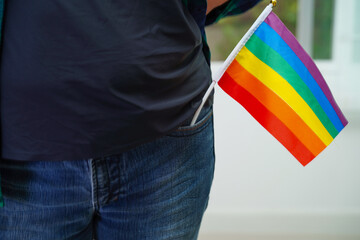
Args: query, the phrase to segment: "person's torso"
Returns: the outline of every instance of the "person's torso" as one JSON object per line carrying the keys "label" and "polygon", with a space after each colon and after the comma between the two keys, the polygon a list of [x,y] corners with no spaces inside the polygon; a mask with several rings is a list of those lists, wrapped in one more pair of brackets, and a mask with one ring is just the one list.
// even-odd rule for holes
{"label": "person's torso", "polygon": [[150,0],[146,1],[134,0],[129,1],[121,0],[44,0],[30,1],[12,0],[7,2],[5,7],[1,71],[1,100],[3,157],[24,160],[61,160],[102,156],[116,153],[171,131],[194,113],[206,88],[211,80],[210,71],[202,51],[201,33],[195,21],[180,0]]}

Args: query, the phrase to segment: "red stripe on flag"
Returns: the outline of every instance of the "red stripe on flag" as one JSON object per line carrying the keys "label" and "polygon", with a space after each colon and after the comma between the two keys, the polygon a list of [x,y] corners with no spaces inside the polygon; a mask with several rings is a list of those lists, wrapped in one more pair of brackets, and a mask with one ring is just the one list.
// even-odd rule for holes
{"label": "red stripe on flag", "polygon": [[271,112],[265,107],[252,95],[242,87],[235,82],[230,76],[226,71],[218,83],[221,88],[228,94],[238,102],[268,131],[298,160],[304,167],[315,157],[281,121]]}
{"label": "red stripe on flag", "polygon": [[252,95],[266,108],[286,126],[305,146],[314,156],[316,156],[327,147],[321,140],[303,120],[281,97],[275,93],[238,63],[235,59],[231,64],[226,71],[229,75],[237,84],[241,86]]}

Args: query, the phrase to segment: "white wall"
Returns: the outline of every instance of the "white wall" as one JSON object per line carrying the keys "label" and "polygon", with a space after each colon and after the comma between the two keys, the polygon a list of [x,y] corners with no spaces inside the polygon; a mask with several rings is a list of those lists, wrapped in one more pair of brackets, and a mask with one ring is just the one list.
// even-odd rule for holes
{"label": "white wall", "polygon": [[[303,239],[360,239],[360,93],[360,71],[359,64],[353,61],[352,50],[355,46],[350,30],[355,26],[348,21],[354,21],[355,15],[349,14],[357,0],[350,0],[349,5],[336,3],[336,11],[334,41],[335,55],[334,60],[317,63],[329,85],[337,102],[349,121],[348,125],[324,151],[310,163],[305,168],[273,137],[247,113],[245,109],[223,92],[220,88],[216,88],[214,111],[215,123],[216,159],[216,168],[209,206],[204,218],[199,239],[209,239],[216,234],[231,235],[235,239],[261,239],[269,239],[273,235],[277,239]],[[342,21],[347,21],[349,26],[345,28],[341,26]],[[220,63],[213,63],[213,72],[215,72]]]}
{"label": "white wall", "polygon": [[299,234],[311,233],[341,235],[355,235],[360,237],[360,112],[356,109],[341,107],[341,95],[333,94],[349,121],[348,125],[324,151],[308,165],[304,167],[273,137],[247,113],[245,109],[223,92],[220,88],[216,88],[216,95],[214,108],[215,124],[216,158],[216,171],[208,210],[203,223],[202,234],[209,234],[221,232],[243,234]]}

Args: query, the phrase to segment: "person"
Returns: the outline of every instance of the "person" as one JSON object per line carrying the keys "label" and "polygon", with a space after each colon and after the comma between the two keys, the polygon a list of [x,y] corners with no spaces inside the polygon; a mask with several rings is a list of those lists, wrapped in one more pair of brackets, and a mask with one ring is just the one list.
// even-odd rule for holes
{"label": "person", "polygon": [[213,96],[208,100],[194,126],[188,126],[211,80],[210,53],[206,40],[204,27],[226,16],[241,13],[255,5],[260,0],[157,0],[141,1],[81,0],[75,1],[53,0],[22,1],[18,0],[0,1],[3,11],[0,79],[1,83],[1,151],[0,171],[4,205],[0,210],[0,239],[124,239],[128,240],[147,239],[197,239],[202,218],[207,205],[214,172],[214,145],[212,108]]}

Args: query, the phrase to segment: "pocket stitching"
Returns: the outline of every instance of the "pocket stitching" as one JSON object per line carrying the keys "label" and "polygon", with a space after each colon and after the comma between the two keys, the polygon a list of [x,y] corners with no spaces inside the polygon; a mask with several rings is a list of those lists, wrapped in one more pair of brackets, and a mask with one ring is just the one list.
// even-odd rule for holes
{"label": "pocket stitching", "polygon": [[179,128],[172,132],[166,135],[169,137],[187,137],[191,136],[200,132],[210,124],[211,122],[210,120],[213,115],[213,110],[211,109],[202,119],[193,126],[192,127],[188,126],[184,126]]}
{"label": "pocket stitching", "polygon": [[198,128],[199,128],[204,125],[211,116],[212,116],[213,112],[211,109],[210,111],[203,119],[193,126],[184,126],[177,129],[176,132],[183,132],[195,130]]}

